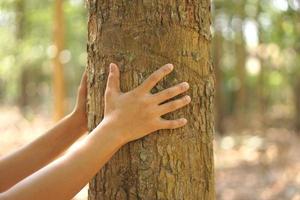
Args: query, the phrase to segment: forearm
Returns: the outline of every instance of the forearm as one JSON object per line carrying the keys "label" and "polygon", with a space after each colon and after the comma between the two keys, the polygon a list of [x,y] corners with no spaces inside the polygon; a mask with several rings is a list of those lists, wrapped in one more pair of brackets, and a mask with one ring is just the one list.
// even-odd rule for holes
{"label": "forearm", "polygon": [[108,126],[100,124],[94,131],[85,138],[78,148],[66,153],[66,154],[30,176],[20,182],[3,194],[2,199],[12,199],[16,200],[20,199],[24,200],[29,199],[35,199],[35,198],[47,200],[48,199],[71,199],[97,172],[110,158],[124,143],[120,138],[116,137],[117,133]]}
{"label": "forearm", "polygon": [[63,152],[81,136],[85,131],[80,125],[81,121],[80,123],[74,114],[70,114],[63,119],[55,126],[43,135],[27,145],[21,148],[5,157],[0,160],[0,193],[8,189],[18,182],[36,171],[52,161]]}

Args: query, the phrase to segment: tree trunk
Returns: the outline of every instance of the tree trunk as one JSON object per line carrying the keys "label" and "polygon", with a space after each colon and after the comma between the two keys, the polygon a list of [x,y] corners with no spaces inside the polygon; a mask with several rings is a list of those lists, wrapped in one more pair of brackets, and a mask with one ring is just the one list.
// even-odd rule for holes
{"label": "tree trunk", "polygon": [[237,77],[239,81],[238,83],[239,85],[236,96],[235,113],[239,123],[243,124],[244,123],[243,119],[244,119],[245,110],[246,100],[246,87],[245,83],[246,75],[246,71],[245,67],[246,61],[246,50],[245,43],[243,40],[242,35],[240,35],[240,39],[241,38],[236,44],[236,52],[237,58],[236,69]]}
{"label": "tree trunk", "polygon": [[[266,74],[268,74],[267,70],[267,66],[264,58],[258,52],[256,56],[258,58],[261,64],[260,72],[259,72],[258,76],[258,80],[256,84],[257,98],[257,108],[259,115],[260,116],[257,116],[261,126],[263,127],[265,125],[266,117],[267,106],[266,99]],[[255,16],[255,20],[258,22],[259,22],[259,13],[263,12],[262,11],[261,2],[257,1],[259,2],[256,2],[257,12]],[[258,23],[258,33],[259,44],[261,44],[265,41],[262,40],[262,24],[260,23]]]}
{"label": "tree trunk", "polygon": [[224,102],[224,98],[222,88],[223,77],[223,73],[221,67],[222,50],[223,46],[223,42],[222,33],[216,31],[213,43],[213,60],[215,68],[216,83],[215,87],[216,89],[215,108],[216,114],[215,112],[216,123],[215,121],[216,126],[216,130],[220,135],[224,135],[224,114],[224,107],[226,106]]}
{"label": "tree trunk", "polygon": [[[295,128],[299,136],[300,134],[300,69],[299,62],[300,64],[300,59],[299,56],[296,60],[296,63],[298,63],[295,67],[294,78],[292,79],[296,80],[294,82],[294,91],[295,113]],[[300,55],[300,45],[299,43],[295,43],[294,46],[294,48],[297,53],[297,55]],[[298,22],[300,19],[300,13],[298,12],[297,11],[294,22]],[[297,29],[297,41],[300,41],[300,29]],[[300,4],[300,0],[298,1]],[[296,27],[296,24],[295,25]]]}
{"label": "tree trunk", "polygon": [[27,72],[29,72],[26,66],[23,66],[20,73],[20,92],[19,101],[20,107],[23,109],[27,107],[29,103],[28,88],[28,84],[30,79],[30,74]]}
{"label": "tree trunk", "polygon": [[295,105],[295,128],[298,134],[299,132],[300,134],[300,92],[299,94],[300,88],[300,81],[299,78],[296,82],[295,87],[294,85]]}
{"label": "tree trunk", "polygon": [[63,65],[60,58],[60,54],[64,47],[64,31],[63,4],[63,0],[55,0],[55,4],[54,25],[54,42],[56,54],[53,60],[53,84],[54,106],[54,120],[57,121],[60,119],[64,116],[65,100],[65,85],[63,69]]}
{"label": "tree trunk", "polygon": [[[246,45],[243,36],[243,23],[241,23],[240,22],[239,26],[236,31],[235,52],[236,50],[236,75],[238,82],[238,87],[239,85],[236,95],[236,100],[234,109],[236,120],[237,118],[237,127],[241,128],[244,127],[245,123],[246,100],[246,71],[245,67],[247,55],[246,49]],[[244,9],[240,9],[240,11],[238,13],[239,17],[242,22],[245,20],[245,16]],[[245,7],[245,3],[244,1],[240,1],[239,6],[240,8],[244,8]]]}
{"label": "tree trunk", "polygon": [[103,117],[104,101],[103,97],[105,89],[109,63],[114,62],[119,65],[121,72],[121,89],[125,92],[136,87],[157,68],[167,63],[173,63],[175,67],[174,71],[154,88],[152,92],[156,92],[185,80],[190,83],[191,105],[173,113],[163,117],[168,118],[186,116],[189,122],[185,127],[174,130],[162,130],[123,146],[90,182],[89,193],[89,200],[154,200],[163,199],[174,200],[178,199],[197,200],[210,200],[214,198],[213,138],[214,86],[214,78],[210,55],[210,24],[211,20],[210,11],[210,0],[177,1],[173,0],[141,1],[134,1],[88,0],[89,15],[88,28],[88,67],[88,122],[90,131],[97,126]]}
{"label": "tree trunk", "polygon": [[[15,10],[16,16],[15,20],[16,26],[15,36],[18,46],[24,40],[25,34],[25,6],[26,2],[22,0],[18,0],[14,2],[15,4]],[[19,95],[18,99],[21,109],[24,109],[28,104],[29,103],[28,94],[27,88],[29,80],[28,74],[28,70],[26,65],[22,65],[21,68],[20,76]],[[19,51],[15,57],[19,56],[20,52]],[[21,49],[21,45],[16,49]]]}

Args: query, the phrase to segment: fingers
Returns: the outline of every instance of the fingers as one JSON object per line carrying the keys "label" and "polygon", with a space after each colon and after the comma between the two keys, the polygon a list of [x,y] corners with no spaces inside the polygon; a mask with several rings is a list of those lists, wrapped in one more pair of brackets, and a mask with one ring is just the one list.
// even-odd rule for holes
{"label": "fingers", "polygon": [[119,69],[117,65],[113,63],[110,63],[110,68],[107,82],[107,86],[106,90],[107,89],[114,92],[120,92],[120,73]]}
{"label": "fingers", "polygon": [[171,64],[167,64],[157,70],[148,77],[138,88],[145,92],[149,92],[159,81],[173,70],[173,65]]}
{"label": "fingers", "polygon": [[165,103],[161,105],[159,105],[158,109],[159,109],[158,111],[160,115],[160,116],[165,114],[176,110],[183,107],[188,104],[189,104],[191,100],[190,96],[187,95],[179,99],[177,99],[173,101],[171,101],[167,103]]}
{"label": "fingers", "polygon": [[189,86],[190,85],[186,82],[184,82],[177,85],[162,91],[157,93],[153,95],[154,100],[156,103],[160,103],[165,101],[182,93],[188,90]]}
{"label": "fingers", "polygon": [[183,126],[187,123],[187,120],[184,118],[179,118],[181,119],[169,120],[161,119],[161,126],[162,128],[160,129],[174,129],[179,128]]}

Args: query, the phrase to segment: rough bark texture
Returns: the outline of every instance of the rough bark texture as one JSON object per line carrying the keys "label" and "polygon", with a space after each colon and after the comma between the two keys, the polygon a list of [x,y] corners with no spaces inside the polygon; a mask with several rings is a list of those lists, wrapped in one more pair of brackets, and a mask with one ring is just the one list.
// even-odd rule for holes
{"label": "rough bark texture", "polygon": [[210,25],[211,21],[210,10],[210,0],[193,0],[189,1],[161,0],[117,0],[88,0],[89,15],[88,28],[88,98],[88,121],[90,130],[96,127],[103,117],[104,93],[109,63],[114,62],[118,64],[121,70],[121,91],[131,90],[137,86],[156,69],[167,63],[173,63],[175,67],[174,71],[154,88],[152,92],[156,92],[185,80],[190,83],[189,93],[193,102],[187,107],[163,117],[168,118],[183,116],[188,118],[189,122],[185,127],[175,130],[162,130],[136,141],[130,143],[121,148],[105,166],[99,172],[90,183],[89,194],[89,200],[126,200],[156,200],[160,199],[177,200],[209,200],[214,199],[213,136],[213,118],[214,78],[210,55]]}

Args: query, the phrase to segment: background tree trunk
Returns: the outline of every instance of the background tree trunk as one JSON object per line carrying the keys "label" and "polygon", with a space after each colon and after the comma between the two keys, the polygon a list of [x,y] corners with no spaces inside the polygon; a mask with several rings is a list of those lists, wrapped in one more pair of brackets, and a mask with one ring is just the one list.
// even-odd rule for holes
{"label": "background tree trunk", "polygon": [[236,117],[243,127],[244,121],[242,116],[245,114],[246,104],[246,86],[245,82],[246,76],[246,71],[245,67],[246,61],[246,50],[245,43],[243,39],[242,33],[241,32],[239,36],[239,40],[236,44],[236,53],[237,57],[236,70],[236,75],[238,79],[239,88],[237,91],[235,107],[235,113]]}
{"label": "background tree trunk", "polygon": [[64,116],[65,106],[65,83],[64,78],[63,65],[60,58],[60,54],[63,50],[64,46],[64,28],[63,7],[63,0],[55,0],[54,24],[54,44],[56,48],[56,52],[55,56],[53,60],[53,84],[54,106],[54,120],[57,121],[63,117]]}
{"label": "background tree trunk", "polygon": [[[26,2],[22,0],[18,0],[14,2],[15,4],[15,8],[16,16],[15,20],[16,26],[15,36],[17,41],[17,44],[19,44],[24,40],[25,34],[25,6]],[[26,65],[22,65],[21,67],[20,78],[19,100],[19,104],[22,109],[28,105],[28,95],[27,88],[29,80],[28,74],[28,70]],[[17,55],[21,52],[18,52],[16,56],[19,56]]]}
{"label": "background tree trunk", "polygon": [[[238,9],[240,10],[237,11],[237,15],[240,21],[240,22],[236,24],[235,30],[236,36],[235,47],[236,55],[235,53],[236,59],[236,77],[238,81],[237,83],[238,85],[236,93],[234,112],[237,123],[238,128],[243,128],[245,124],[246,98],[247,91],[246,90],[246,70],[245,66],[247,57],[246,44],[243,35],[243,25],[245,18],[245,13],[244,9]],[[239,1],[238,5],[241,8],[245,7],[245,1]]]}
{"label": "background tree trunk", "polygon": [[298,133],[300,133],[300,92],[299,94],[300,88],[300,82],[299,78],[296,82],[296,83],[294,87],[295,101],[294,99],[295,103],[295,128]]}
{"label": "background tree trunk", "polygon": [[210,0],[177,1],[173,0],[143,1],[134,1],[88,0],[89,15],[88,28],[88,98],[88,119],[90,132],[103,118],[104,99],[103,99],[109,62],[115,62],[120,66],[121,74],[121,91],[127,91],[136,87],[156,69],[167,63],[173,63],[175,67],[174,71],[154,88],[153,93],[183,81],[190,82],[190,89],[189,94],[193,100],[189,106],[164,117],[171,118],[186,116],[189,122],[185,127],[175,130],[161,130],[137,141],[131,142],[120,149],[113,157],[90,182],[89,199],[122,200],[128,199],[133,200],[181,199],[194,200],[209,200],[214,199],[213,139],[214,91],[214,78],[210,55],[210,25],[211,21],[210,10]]}
{"label": "background tree trunk", "polygon": [[223,72],[221,68],[222,51],[223,45],[223,39],[221,34],[223,33],[216,31],[213,43],[213,52],[214,52],[213,56],[213,60],[215,68],[216,83],[215,86],[216,91],[215,106],[215,112],[216,110],[215,117],[215,123],[216,131],[221,135],[223,135],[225,130],[224,129],[224,117],[225,113],[224,112],[224,108],[226,105],[224,102],[224,97],[222,88],[223,82]]}

